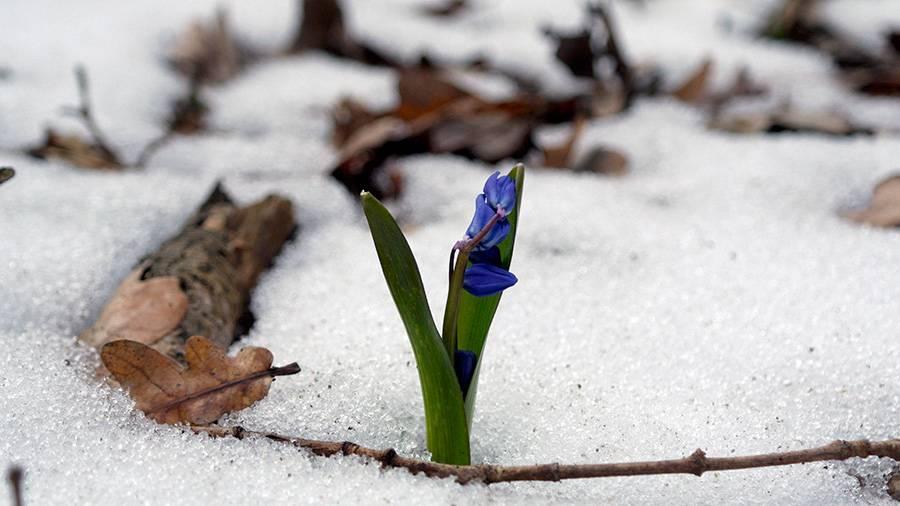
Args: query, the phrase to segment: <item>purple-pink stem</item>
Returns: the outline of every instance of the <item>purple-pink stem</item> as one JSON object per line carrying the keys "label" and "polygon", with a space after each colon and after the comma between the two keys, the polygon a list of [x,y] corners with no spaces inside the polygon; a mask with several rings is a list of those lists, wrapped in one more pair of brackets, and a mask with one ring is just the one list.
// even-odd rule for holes
{"label": "purple-pink stem", "polygon": [[497,210],[491,218],[479,232],[474,237],[461,240],[456,242],[454,246],[455,250],[470,252],[477,244],[481,242],[494,226],[502,219],[506,217],[507,213],[502,208]]}
{"label": "purple-pink stem", "polygon": [[[454,363],[457,346],[457,322],[460,298],[462,291],[465,270],[468,263],[469,254],[484,238],[497,223],[506,216],[506,212],[500,208],[496,212],[480,231],[474,237],[458,241],[451,252],[451,263],[450,279],[442,329],[442,338],[451,363]],[[458,251],[454,267],[453,255],[455,251]]]}

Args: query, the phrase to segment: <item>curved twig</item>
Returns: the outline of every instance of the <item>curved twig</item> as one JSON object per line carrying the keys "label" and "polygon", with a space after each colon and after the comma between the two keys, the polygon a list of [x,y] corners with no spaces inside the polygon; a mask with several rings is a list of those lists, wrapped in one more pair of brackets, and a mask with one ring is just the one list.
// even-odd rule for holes
{"label": "curved twig", "polygon": [[262,437],[306,449],[319,456],[353,455],[377,461],[386,467],[403,468],[414,474],[422,473],[430,477],[446,478],[452,477],[462,484],[475,481],[488,484],[493,483],[519,481],[556,481],[572,479],[671,474],[691,474],[699,476],[707,472],[769,467],[825,461],[834,461],[875,456],[900,460],[900,439],[880,441],[856,440],[851,441],[837,440],[823,446],[808,449],[731,457],[708,457],[700,448],[687,457],[678,459],[599,464],[561,464],[557,463],[517,466],[483,465],[455,466],[400,456],[392,449],[374,449],[360,446],[354,443],[314,440],[266,432],[246,430],[241,427],[193,426],[192,431],[216,437]]}
{"label": "curved twig", "polygon": [[23,506],[22,493],[22,484],[24,472],[20,467],[14,465],[9,468],[7,472],[7,479],[10,485],[12,496],[12,506]]}

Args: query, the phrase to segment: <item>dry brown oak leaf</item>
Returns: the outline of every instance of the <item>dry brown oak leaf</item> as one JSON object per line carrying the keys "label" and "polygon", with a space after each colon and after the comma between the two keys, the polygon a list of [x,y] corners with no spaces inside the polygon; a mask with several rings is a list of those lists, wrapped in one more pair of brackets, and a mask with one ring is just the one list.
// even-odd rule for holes
{"label": "dry brown oak leaf", "polygon": [[846,214],[847,218],[857,222],[879,227],[900,227],[900,173],[882,181],[873,189],[873,195],[868,208]]}
{"label": "dry brown oak leaf", "polygon": [[133,271],[119,287],[111,300],[104,309],[96,324],[82,334],[81,339],[93,346],[98,347],[111,340],[126,339],[151,345],[177,329],[184,318],[189,306],[189,300],[180,287],[179,279],[175,276],[158,277],[142,280],[141,276],[146,266],[142,265]]}
{"label": "dry brown oak leaf", "polygon": [[234,357],[226,356],[225,351],[203,336],[192,336],[185,344],[186,369],[174,360],[141,343],[127,340],[117,340],[105,344],[101,350],[102,361],[111,374],[129,393],[136,403],[136,407],[158,422],[169,424],[185,423],[192,424],[207,424],[218,420],[223,414],[243,409],[266,396],[274,377],[299,373],[300,369],[296,362],[276,369],[271,367],[273,357],[268,349],[257,347],[245,347]]}
{"label": "dry brown oak leaf", "polygon": [[708,83],[711,74],[713,63],[711,59],[706,58],[699,66],[682,84],[675,89],[672,94],[678,99],[685,103],[697,104],[702,101],[707,91]]}

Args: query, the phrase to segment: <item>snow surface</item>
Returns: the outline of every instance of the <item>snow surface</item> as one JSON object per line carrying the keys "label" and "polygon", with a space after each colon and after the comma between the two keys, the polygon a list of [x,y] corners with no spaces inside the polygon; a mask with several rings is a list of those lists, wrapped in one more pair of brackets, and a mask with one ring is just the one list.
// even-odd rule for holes
{"label": "snow surface", "polygon": [[[131,159],[157,131],[181,83],[161,62],[166,46],[191,18],[211,15],[215,2],[1,0],[0,66],[12,71],[0,84],[0,163],[16,166],[18,176],[0,190],[0,469],[16,462],[26,468],[25,504],[581,503],[784,504],[887,503],[882,477],[894,464],[873,460],[691,475],[471,486],[379,469],[353,458],[317,458],[268,440],[214,440],[153,423],[133,411],[130,399],[95,379],[96,355],[73,339],[89,323],[136,260],[176,231],[218,178],[244,202],[276,190],[294,199],[302,231],[260,283],[252,301],[258,324],[241,343],[270,347],[278,364],[300,361],[302,374],[277,380],[266,400],[223,421],[254,429],[393,448],[403,454],[424,457],[423,415],[414,362],[355,199],[322,173],[335,157],[328,143],[328,105],[346,93],[377,107],[395,102],[392,73],[313,54],[269,60],[211,93],[214,132],[169,144],[145,171],[105,175],[27,159],[17,150],[40,140],[44,125],[79,131],[58,109],[77,100],[70,69],[78,61],[88,65],[100,124]],[[773,2],[659,0],[615,5],[625,49],[634,60],[659,63],[675,83],[708,54],[716,60],[715,81],[725,84],[741,64],[792,104],[840,110],[887,131],[875,137],[840,139],[811,135],[743,136],[708,132],[697,111],[667,99],[643,100],[627,115],[592,122],[581,146],[605,142],[629,153],[633,172],[620,180],[530,168],[513,271],[521,282],[504,296],[486,352],[473,438],[474,461],[515,465],[553,461],[580,463],[679,457],[699,447],[716,456],[810,447],[838,438],[896,438],[900,387],[899,234],[845,223],[835,211],[864,202],[874,182],[900,167],[900,103],[850,95],[834,80],[828,59],[809,49],[753,39],[750,34]],[[583,2],[475,1],[476,9],[452,21],[425,20],[409,1],[357,2],[346,2],[351,25],[373,43],[409,57],[423,50],[460,60],[478,51],[540,79],[547,88],[561,93],[575,84],[555,61],[539,27],[576,28]],[[451,157],[421,156],[403,162],[410,184],[404,200],[392,205],[408,232],[433,305],[443,301],[447,250],[469,224],[472,197],[493,168]],[[293,0],[225,2],[237,32],[260,50],[284,46],[293,31]],[[847,33],[871,38],[872,19],[882,31],[891,2],[853,0],[828,11]]]}

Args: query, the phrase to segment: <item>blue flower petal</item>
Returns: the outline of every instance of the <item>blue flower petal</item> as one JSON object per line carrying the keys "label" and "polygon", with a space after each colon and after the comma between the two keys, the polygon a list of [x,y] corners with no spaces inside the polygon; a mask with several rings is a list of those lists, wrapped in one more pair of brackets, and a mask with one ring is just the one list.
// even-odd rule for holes
{"label": "blue flower petal", "polygon": [[501,256],[499,248],[500,247],[494,246],[484,250],[476,250],[471,253],[468,260],[474,264],[486,264],[500,266],[501,264]]}
{"label": "blue flower petal", "polygon": [[495,210],[503,209],[507,214],[514,209],[516,200],[516,190],[515,181],[507,176],[499,176],[499,172],[494,172],[488,179],[484,186],[484,195],[490,207]]}
{"label": "blue flower petal", "polygon": [[475,206],[475,213],[466,233],[469,238],[473,237],[488,223],[495,213],[495,212],[487,203],[484,194],[480,194],[476,197]]}
{"label": "blue flower petal", "polygon": [[476,369],[477,357],[474,352],[466,350],[457,350],[455,353],[454,367],[457,378],[464,397],[466,396]]}
{"label": "blue flower petal", "polygon": [[517,281],[516,276],[501,267],[488,264],[474,264],[466,269],[464,275],[463,288],[472,295],[480,297],[492,295],[500,292],[514,285]]}
{"label": "blue flower petal", "polygon": [[[476,197],[476,207],[475,214],[467,230],[466,234],[470,239],[478,234],[494,216],[495,212],[487,203],[483,194]],[[508,234],[511,227],[507,219],[503,218],[497,222],[475,248],[476,251],[485,250],[490,248],[498,244],[504,240]]]}
{"label": "blue flower petal", "polygon": [[487,250],[501,243],[509,233],[511,226],[507,219],[502,219],[496,223],[481,241],[474,248],[475,251],[482,251]]}

